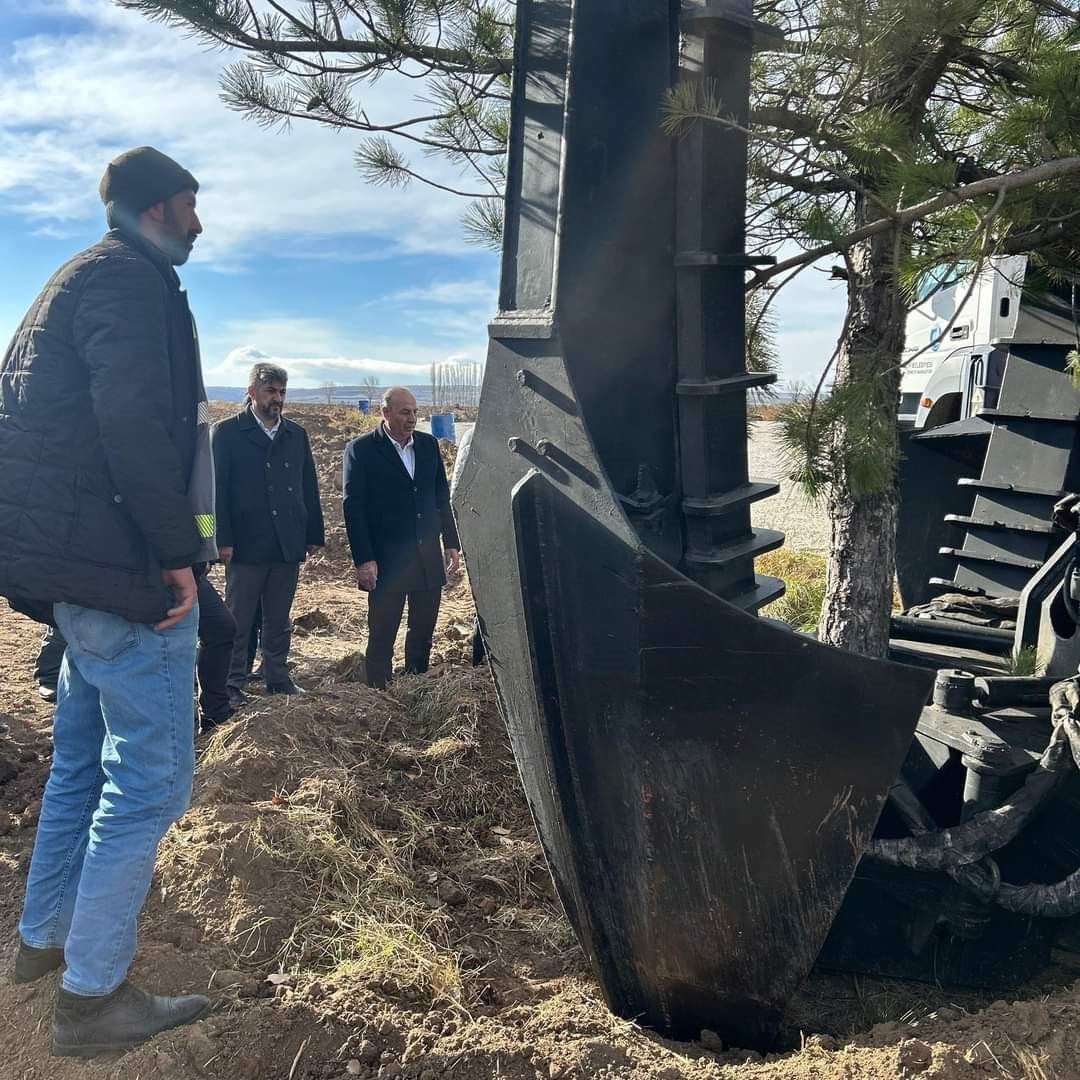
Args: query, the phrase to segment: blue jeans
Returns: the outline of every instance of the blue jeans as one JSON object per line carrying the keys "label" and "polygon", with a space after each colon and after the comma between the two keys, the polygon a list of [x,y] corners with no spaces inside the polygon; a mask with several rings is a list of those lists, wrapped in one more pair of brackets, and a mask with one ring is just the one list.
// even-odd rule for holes
{"label": "blue jeans", "polygon": [[53,727],[54,754],[38,826],[19,931],[28,946],[64,948],[67,967],[61,986],[68,991],[89,997],[109,994],[123,982],[135,952],[137,918],[149,888],[159,839],[189,805],[194,767],[193,689],[198,606],[178,625],[164,632],[104,612],[57,602],[54,618],[68,645],[61,671]]}

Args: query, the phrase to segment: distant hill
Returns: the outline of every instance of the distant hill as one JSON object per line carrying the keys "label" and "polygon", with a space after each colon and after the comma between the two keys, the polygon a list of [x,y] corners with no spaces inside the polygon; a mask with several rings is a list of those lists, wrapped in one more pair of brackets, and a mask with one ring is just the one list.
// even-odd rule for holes
{"label": "distant hill", "polygon": [[[289,402],[306,403],[325,403],[327,399],[327,391],[320,388],[289,387],[287,397]],[[243,402],[246,396],[246,389],[237,387],[209,386],[206,391],[210,401]],[[361,398],[369,396],[362,386],[340,385],[333,389],[333,403],[354,404]],[[432,402],[432,392],[430,384],[407,386],[420,406],[430,406]],[[795,395],[782,384],[778,384],[774,387],[775,393],[771,400],[772,404],[783,404],[792,401]]]}
{"label": "distant hill", "polygon": [[[326,403],[328,390],[320,388],[290,387],[288,388],[287,401],[297,403]],[[237,387],[207,386],[208,400],[240,403],[246,399],[246,389]],[[333,403],[354,404],[360,399],[368,397],[367,391],[361,386],[340,385],[333,388]],[[430,405],[432,400],[431,385],[409,385],[407,387],[421,406]]]}

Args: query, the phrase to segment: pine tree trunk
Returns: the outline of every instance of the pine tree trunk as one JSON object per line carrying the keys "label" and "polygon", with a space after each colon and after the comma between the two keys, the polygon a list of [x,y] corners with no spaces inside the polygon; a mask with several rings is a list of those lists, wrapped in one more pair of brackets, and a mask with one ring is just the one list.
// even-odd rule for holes
{"label": "pine tree trunk", "polygon": [[853,652],[882,658],[886,655],[895,559],[895,540],[897,501],[894,486],[886,491],[855,497],[839,492],[829,498],[830,532],[825,595],[819,627],[819,639]]}
{"label": "pine tree trunk", "polygon": [[879,433],[873,443],[882,482],[873,490],[860,490],[852,481],[850,468],[830,489],[827,504],[831,521],[825,596],[819,627],[819,639],[853,652],[874,657],[886,656],[895,564],[895,544],[898,501],[896,470],[898,455],[896,417],[906,313],[894,276],[895,236],[889,235],[864,243],[851,252],[848,290],[851,316],[847,343],[839,359],[835,386],[859,384],[868,390],[865,411],[848,415],[837,433],[837,449],[844,461],[852,460],[869,429]]}

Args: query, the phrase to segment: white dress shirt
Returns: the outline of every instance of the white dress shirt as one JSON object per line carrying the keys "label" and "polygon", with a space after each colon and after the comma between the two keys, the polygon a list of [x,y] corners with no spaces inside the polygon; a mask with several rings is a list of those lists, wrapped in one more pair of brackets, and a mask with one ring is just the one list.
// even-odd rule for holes
{"label": "white dress shirt", "polygon": [[258,415],[259,414],[255,414],[256,418],[259,422],[259,426],[271,441],[274,439],[281,425],[281,419],[280,414],[273,427],[267,428]]}
{"label": "white dress shirt", "polygon": [[384,422],[384,432],[397,452],[410,478],[415,478],[415,456],[414,439],[411,434],[408,441],[403,447],[390,433]]}

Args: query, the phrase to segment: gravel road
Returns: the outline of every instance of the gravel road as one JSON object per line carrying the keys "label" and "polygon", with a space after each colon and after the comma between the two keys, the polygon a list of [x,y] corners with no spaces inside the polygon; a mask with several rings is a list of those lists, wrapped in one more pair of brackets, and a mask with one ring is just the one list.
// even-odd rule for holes
{"label": "gravel road", "polygon": [[786,471],[782,456],[777,423],[768,421],[753,423],[749,449],[749,475],[752,480],[780,480],[780,491],[777,495],[754,504],[752,508],[752,522],[755,526],[782,530],[786,535],[785,547],[791,550],[802,549],[825,553],[828,540],[828,523],[824,505],[807,500],[792,482],[783,478]]}

